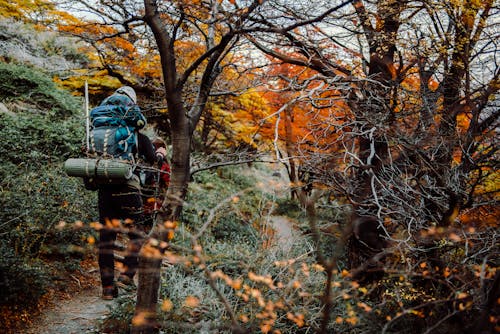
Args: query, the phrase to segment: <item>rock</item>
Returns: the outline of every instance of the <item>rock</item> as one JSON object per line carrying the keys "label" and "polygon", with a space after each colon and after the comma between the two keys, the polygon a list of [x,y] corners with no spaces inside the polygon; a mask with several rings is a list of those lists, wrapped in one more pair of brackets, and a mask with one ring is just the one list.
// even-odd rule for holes
{"label": "rock", "polygon": [[2,113],[6,114],[10,116],[15,116],[16,114],[8,109],[5,105],[6,104],[4,104],[0,102],[0,113]]}

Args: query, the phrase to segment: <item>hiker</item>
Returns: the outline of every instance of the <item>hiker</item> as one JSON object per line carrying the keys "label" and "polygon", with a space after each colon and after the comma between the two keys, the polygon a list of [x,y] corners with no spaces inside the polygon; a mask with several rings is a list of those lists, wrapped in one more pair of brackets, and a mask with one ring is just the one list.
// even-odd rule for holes
{"label": "hiker", "polygon": [[[102,298],[106,300],[112,299],[118,296],[118,284],[122,287],[133,286],[133,279],[138,267],[138,255],[143,243],[148,226],[144,215],[139,176],[134,174],[130,179],[120,183],[97,183],[99,220],[102,227],[99,231],[98,252],[98,260],[100,272],[102,289]],[[112,106],[118,106],[122,105],[126,107],[125,116],[119,122],[125,121],[127,125],[120,128],[126,127],[128,132],[135,132],[134,143],[130,143],[132,147],[131,152],[122,154],[123,157],[134,156],[134,163],[142,161],[152,166],[159,160],[163,160],[167,154],[165,148],[155,149],[150,139],[139,131],[146,125],[146,119],[137,105],[136,94],[132,87],[125,86],[118,89],[110,96],[103,101],[98,108],[104,108],[108,104]],[[118,232],[124,232],[128,235],[129,241],[123,261],[124,268],[115,282],[115,261],[114,250]],[[106,119],[104,128],[114,123],[110,112],[103,112],[104,117],[97,116],[93,118],[94,127],[100,120]],[[128,137],[119,143],[127,145]],[[117,133],[124,130],[113,130]]]}
{"label": "hiker", "polygon": [[166,151],[167,147],[165,142],[162,138],[158,137],[155,137],[152,141],[152,143],[156,151],[158,151],[165,152],[164,159],[161,161],[160,166],[160,180],[159,180],[161,189],[165,189],[169,187],[168,186],[170,182],[170,175],[171,171],[170,166],[166,158]]}
{"label": "hiker", "polygon": [[[147,175],[145,184],[147,185],[142,188],[142,192],[144,199],[144,211],[150,220],[153,220],[155,214],[162,204],[164,199],[164,194],[170,182],[170,176],[171,170],[165,153],[165,158],[158,162],[158,167]],[[166,152],[167,148],[165,142],[162,138],[156,136],[152,139],[152,143],[156,151],[160,150]]]}

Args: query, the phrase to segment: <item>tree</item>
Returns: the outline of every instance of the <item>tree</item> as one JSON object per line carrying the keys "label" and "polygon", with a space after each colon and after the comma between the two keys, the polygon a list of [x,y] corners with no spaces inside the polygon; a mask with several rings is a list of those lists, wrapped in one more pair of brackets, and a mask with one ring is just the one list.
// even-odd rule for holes
{"label": "tree", "polygon": [[49,21],[47,18],[50,17],[50,13],[53,13],[55,8],[54,4],[46,1],[41,0],[23,1],[17,1],[15,2],[3,0],[0,3],[0,8],[2,8],[2,16],[14,18],[26,22],[35,23],[39,23],[43,24]]}
{"label": "tree", "polygon": [[[144,1],[143,6],[135,2],[124,2],[119,5],[113,4],[98,4],[83,0],[76,3],[96,15],[98,20],[94,25],[101,33],[100,40],[107,41],[112,39],[119,40],[124,37],[134,41],[134,50],[147,59],[153,53],[159,56],[168,116],[171,127],[172,157],[172,170],[170,183],[163,206],[164,210],[158,219],[155,239],[164,242],[168,241],[163,223],[174,221],[179,217],[190,177],[190,158],[193,134],[204,112],[218,78],[226,67],[236,65],[223,62],[232,50],[239,46],[239,35],[261,5],[261,1],[253,0],[241,5],[232,1],[228,3],[221,1],[176,1],[165,3],[149,0]],[[153,332],[158,292],[161,259],[148,253],[150,242],[145,248],[143,254],[149,254],[141,258],[141,266],[137,305],[137,320],[145,314],[147,322],[136,322],[134,332]],[[110,62],[106,68],[112,74],[121,80],[126,79],[124,74],[127,67],[115,69]],[[131,50],[122,48],[121,52],[114,54],[127,56]],[[156,45],[149,44],[153,39]],[[187,50],[190,57],[185,57]]]}
{"label": "tree", "polygon": [[[351,229],[354,233],[350,249],[352,269],[374,270],[373,266],[378,266],[388,244],[406,249],[420,249],[438,268],[443,266],[442,255],[434,251],[436,236],[422,239],[421,234],[437,225],[449,231],[457,225],[456,217],[470,208],[498,206],[498,188],[487,194],[478,191],[496,175],[494,169],[498,162],[498,144],[494,139],[499,115],[497,103],[499,69],[492,56],[498,53],[493,25],[498,16],[491,1],[452,1],[441,3],[430,1],[395,1],[387,0],[372,2],[356,1],[325,5],[320,1],[309,4],[277,4],[273,8],[280,19],[261,21],[260,31],[249,36],[255,46],[278,61],[312,69],[333,89],[344,92],[345,102],[351,109],[335,127],[340,135],[331,139],[345,149],[336,153],[344,158],[333,160],[339,163],[326,169],[310,160],[311,165],[316,165],[318,175],[323,175],[323,182],[339,195],[347,197],[354,210]],[[477,244],[476,253],[484,248]]]}
{"label": "tree", "polygon": [[[317,77],[315,72],[301,66],[285,64],[273,64],[262,79],[265,84],[262,90],[271,107],[271,115],[275,118],[276,128],[260,132],[267,140],[275,142],[277,158],[284,163],[287,168],[289,179],[292,185],[292,197],[298,199],[304,208],[314,206],[315,199],[321,192],[311,193],[315,182],[315,166],[309,166],[308,162],[313,162],[316,166],[327,165],[332,162],[330,156],[332,152],[336,152],[340,149],[332,144],[336,135],[331,120],[345,114],[345,107],[340,100],[340,92],[324,89],[326,84],[322,79]],[[310,159],[313,155],[316,159]]]}

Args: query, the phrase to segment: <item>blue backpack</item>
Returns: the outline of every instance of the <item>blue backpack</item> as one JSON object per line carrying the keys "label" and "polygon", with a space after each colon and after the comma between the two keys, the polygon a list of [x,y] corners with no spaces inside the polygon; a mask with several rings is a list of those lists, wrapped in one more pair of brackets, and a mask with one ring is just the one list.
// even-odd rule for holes
{"label": "blue backpack", "polygon": [[92,128],[90,132],[90,152],[104,157],[118,158],[124,160],[134,161],[134,154],[137,150],[137,139],[136,130],[141,128],[146,124],[146,120],[139,107],[132,102],[130,98],[117,94],[113,94],[102,102],[100,105],[91,110],[90,117]]}

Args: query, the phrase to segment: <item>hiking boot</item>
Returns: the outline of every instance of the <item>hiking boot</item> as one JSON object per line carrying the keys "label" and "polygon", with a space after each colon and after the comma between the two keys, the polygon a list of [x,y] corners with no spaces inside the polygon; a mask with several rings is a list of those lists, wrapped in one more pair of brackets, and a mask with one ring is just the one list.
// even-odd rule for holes
{"label": "hiking boot", "polygon": [[127,289],[133,289],[136,287],[134,282],[132,278],[126,275],[120,275],[118,279],[117,284],[120,288]]}
{"label": "hiking boot", "polygon": [[118,288],[115,286],[106,286],[108,287],[103,287],[102,292],[102,299],[107,300],[111,300],[117,297],[118,297]]}

